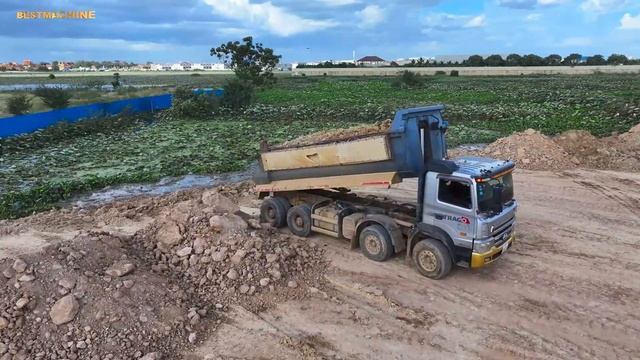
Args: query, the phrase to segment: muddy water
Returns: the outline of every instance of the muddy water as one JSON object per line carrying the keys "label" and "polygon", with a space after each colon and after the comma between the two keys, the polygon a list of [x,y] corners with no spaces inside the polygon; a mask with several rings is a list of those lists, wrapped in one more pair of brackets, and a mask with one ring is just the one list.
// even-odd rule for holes
{"label": "muddy water", "polygon": [[64,205],[72,205],[80,207],[94,206],[144,195],[149,196],[160,196],[182,190],[213,187],[224,184],[245,181],[251,179],[257,167],[257,163],[244,170],[239,172],[235,172],[216,175],[188,175],[177,177],[170,177],[164,178],[155,183],[129,184],[108,187],[94,192],[79,195],[66,202]]}

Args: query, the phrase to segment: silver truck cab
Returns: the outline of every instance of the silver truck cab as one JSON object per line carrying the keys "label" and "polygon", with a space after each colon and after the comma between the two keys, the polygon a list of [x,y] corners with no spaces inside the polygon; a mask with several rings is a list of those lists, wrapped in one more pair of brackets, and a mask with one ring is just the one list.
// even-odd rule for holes
{"label": "silver truck cab", "polygon": [[492,262],[507,251],[512,246],[515,235],[514,229],[517,203],[513,196],[512,172],[515,166],[512,162],[480,157],[462,157],[454,160],[456,170],[449,172],[427,171],[421,188],[423,192],[423,204],[418,227],[431,237],[435,236],[445,243],[455,263],[464,267],[478,268]]}

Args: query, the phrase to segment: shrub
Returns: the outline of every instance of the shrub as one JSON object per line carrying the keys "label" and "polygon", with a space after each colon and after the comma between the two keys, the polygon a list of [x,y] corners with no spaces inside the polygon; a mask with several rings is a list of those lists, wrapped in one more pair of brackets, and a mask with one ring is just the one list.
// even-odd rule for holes
{"label": "shrub", "polygon": [[52,73],[50,74],[49,74],[48,78],[50,79],[54,79],[57,77]]}
{"label": "shrub", "polygon": [[113,80],[111,83],[114,89],[114,90],[121,86],[120,79],[120,74],[116,72],[116,73],[113,74]]}
{"label": "shrub", "polygon": [[190,75],[190,76],[195,77],[201,76],[201,74],[197,73],[193,73],[191,74]]}
{"label": "shrub", "polygon": [[222,105],[228,108],[235,110],[241,109],[249,105],[253,102],[255,94],[255,86],[251,82],[235,79],[228,81],[224,88],[224,93],[222,99]]}
{"label": "shrub", "polygon": [[401,73],[399,77],[392,82],[392,86],[402,88],[413,88],[421,86],[423,83],[422,75],[406,70]]}
{"label": "shrub", "polygon": [[53,109],[59,109],[68,107],[72,96],[71,92],[61,88],[50,88],[45,86],[37,88],[33,93],[40,98],[41,98],[45,105]]}
{"label": "shrub", "polygon": [[31,100],[26,94],[22,93],[11,96],[8,100],[7,104],[7,108],[8,112],[14,115],[21,115],[29,112],[32,106]]}
{"label": "shrub", "polygon": [[173,101],[173,105],[170,111],[172,116],[184,118],[209,118],[218,110],[220,102],[218,98],[213,95],[208,95],[204,94],[196,95],[189,87],[178,87],[174,93]]}
{"label": "shrub", "polygon": [[450,76],[454,77],[458,77],[459,75],[459,71],[457,70],[453,70],[450,72]]}
{"label": "shrub", "polygon": [[446,72],[442,70],[439,70],[435,72],[435,75],[446,75]]}
{"label": "shrub", "polygon": [[196,97],[196,96],[190,87],[186,86],[178,86],[174,92],[173,97],[174,105],[177,103],[183,102]]}

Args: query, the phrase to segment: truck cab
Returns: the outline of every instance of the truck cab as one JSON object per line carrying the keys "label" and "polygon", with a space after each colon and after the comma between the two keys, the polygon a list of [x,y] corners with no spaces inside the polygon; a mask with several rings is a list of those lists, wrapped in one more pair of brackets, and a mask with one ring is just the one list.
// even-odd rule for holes
{"label": "truck cab", "polygon": [[[512,172],[515,166],[512,162],[479,157],[462,157],[449,161],[451,171],[427,171],[419,182],[419,196],[418,217],[414,236],[421,238],[435,238],[445,245],[455,264],[465,267],[478,268],[489,264],[506,252],[513,243],[517,203],[513,196]],[[417,267],[426,275],[435,271],[434,266],[424,263]]]}

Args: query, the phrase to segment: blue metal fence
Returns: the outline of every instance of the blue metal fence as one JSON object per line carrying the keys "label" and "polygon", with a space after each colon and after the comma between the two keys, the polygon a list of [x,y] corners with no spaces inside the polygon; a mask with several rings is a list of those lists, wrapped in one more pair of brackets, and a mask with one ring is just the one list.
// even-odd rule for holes
{"label": "blue metal fence", "polygon": [[31,133],[37,130],[45,128],[59,122],[63,121],[72,123],[82,119],[115,115],[119,114],[125,110],[134,113],[155,111],[170,108],[172,104],[172,94],[164,94],[162,95],[127,99],[106,103],[97,103],[86,105],[71,107],[64,109],[50,111],[4,118],[0,118],[0,138],[21,134]]}

